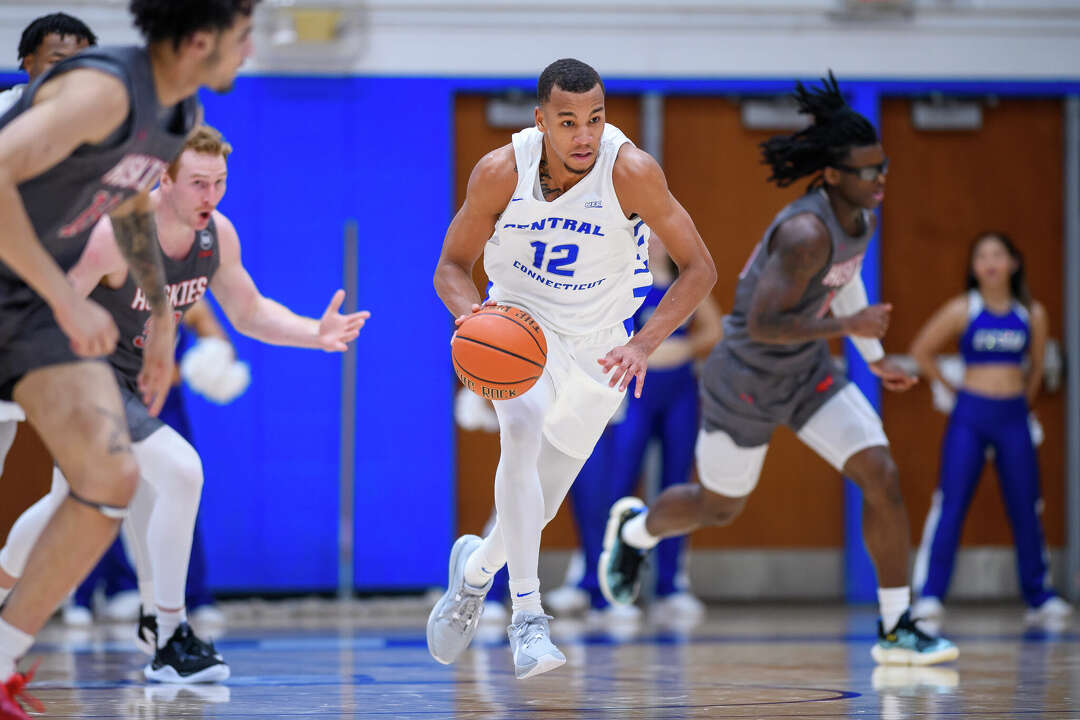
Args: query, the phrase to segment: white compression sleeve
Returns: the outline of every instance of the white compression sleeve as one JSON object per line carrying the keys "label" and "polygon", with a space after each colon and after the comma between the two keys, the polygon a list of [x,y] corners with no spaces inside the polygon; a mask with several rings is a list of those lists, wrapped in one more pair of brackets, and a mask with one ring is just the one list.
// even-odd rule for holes
{"label": "white compression sleeve", "polygon": [[8,421],[0,422],[0,473],[2,473],[4,463],[9,452],[13,444],[17,430],[17,421],[10,420]]}
{"label": "white compression sleeve", "polygon": [[133,449],[143,478],[154,490],[154,503],[140,503],[134,510],[145,514],[148,505],[152,508],[148,518],[142,517],[133,524],[135,531],[145,523],[146,548],[152,571],[155,602],[159,607],[174,609],[184,607],[186,580],[193,534],[203,481],[201,460],[193,447],[171,427],[162,427],[145,440],[134,444]]}
{"label": "white compression sleeve", "polygon": [[153,489],[146,480],[140,478],[136,492],[129,506],[129,512],[122,525],[122,535],[126,549],[135,568],[143,613],[153,614],[155,603],[153,591],[153,569],[150,559],[150,552],[147,539],[149,520],[153,511],[156,495]]}
{"label": "white compression sleeve", "polygon": [[37,540],[57,509],[67,497],[69,490],[67,482],[58,468],[54,466],[51,490],[48,494],[22,513],[10,530],[6,544],[0,552],[0,565],[6,573],[14,577],[21,577],[29,555]]}
{"label": "white compression sleeve", "polygon": [[[857,313],[869,304],[867,294],[861,276],[857,273],[853,279],[836,292],[830,305],[832,313],[835,317],[847,317]],[[848,336],[866,362],[871,363],[881,360],[885,354],[880,341],[875,338]]]}

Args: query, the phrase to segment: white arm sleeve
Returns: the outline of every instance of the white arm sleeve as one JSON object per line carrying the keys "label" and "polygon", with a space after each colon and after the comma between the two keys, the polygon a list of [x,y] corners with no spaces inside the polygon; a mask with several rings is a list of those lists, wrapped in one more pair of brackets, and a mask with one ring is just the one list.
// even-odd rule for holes
{"label": "white arm sleeve", "polygon": [[[853,315],[868,306],[868,297],[860,274],[856,273],[855,277],[835,294],[830,305],[832,313],[835,317],[845,317]],[[860,337],[848,336],[866,362],[871,363],[881,360],[885,354],[879,339]]]}

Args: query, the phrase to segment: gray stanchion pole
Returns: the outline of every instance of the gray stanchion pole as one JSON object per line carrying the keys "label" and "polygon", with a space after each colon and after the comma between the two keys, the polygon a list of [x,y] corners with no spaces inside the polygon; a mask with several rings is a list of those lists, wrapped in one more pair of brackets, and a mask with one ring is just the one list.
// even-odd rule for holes
{"label": "gray stanchion pole", "polygon": [[1080,96],[1071,96],[1065,102],[1065,226],[1064,281],[1065,370],[1066,406],[1066,474],[1067,535],[1066,556],[1067,577],[1065,591],[1072,601],[1080,601]]}
{"label": "gray stanchion pole", "polygon": [[[339,542],[338,597],[342,599],[351,598],[354,588],[354,534],[356,407],[356,378],[357,364],[355,342],[342,357],[339,477]],[[358,228],[356,220],[348,220],[344,230],[344,265],[343,280],[346,296],[343,308],[344,313],[357,312],[358,294]]]}

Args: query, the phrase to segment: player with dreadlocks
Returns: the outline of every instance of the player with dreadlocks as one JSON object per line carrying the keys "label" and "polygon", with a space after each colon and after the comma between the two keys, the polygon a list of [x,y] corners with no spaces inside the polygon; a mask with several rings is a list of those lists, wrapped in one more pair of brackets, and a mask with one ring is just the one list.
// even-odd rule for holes
{"label": "player with dreadlocks", "polygon": [[771,223],[740,274],[732,313],[724,319],[724,335],[707,360],[702,381],[703,419],[695,448],[700,484],[675,485],[663,492],[648,510],[638,498],[622,498],[611,509],[599,571],[601,587],[611,602],[630,603],[637,594],[643,557],[660,539],[685,534],[707,525],[726,525],[739,515],[758,479],[773,430],[780,424],[789,425],[808,446],[862,489],[864,539],[877,571],[881,619],[872,657],[880,663],[923,665],[953,660],[959,654],[952,642],[923,633],[909,614],[910,592],[907,576],[910,542],[907,518],[895,465],[879,417],[862,393],[832,364],[827,339],[848,335],[888,390],[907,391],[916,381],[884,356],[880,340],[888,327],[890,304],[869,305],[860,273],[863,256],[875,229],[875,210],[883,199],[888,162],[873,125],[846,104],[831,73],[820,88],[809,89],[798,83],[795,95],[801,112],[813,116],[813,124],[793,135],[773,138],[762,144],[764,162],[772,168],[771,180],[784,187],[803,177],[813,177],[806,194],[784,208]]}

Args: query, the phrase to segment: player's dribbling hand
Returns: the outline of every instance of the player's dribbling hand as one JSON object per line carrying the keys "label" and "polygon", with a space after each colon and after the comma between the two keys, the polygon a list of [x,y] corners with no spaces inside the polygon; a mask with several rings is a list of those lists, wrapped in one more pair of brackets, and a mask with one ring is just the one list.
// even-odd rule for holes
{"label": "player's dribbling hand", "polygon": [[845,333],[856,337],[875,338],[883,338],[888,328],[892,306],[889,302],[867,306],[855,314],[844,318]]}
{"label": "player's dribbling hand", "polygon": [[497,305],[497,301],[489,299],[480,304],[474,304],[472,305],[468,314],[463,314],[455,318],[455,326],[460,326],[469,316],[478,312],[484,308]]}
{"label": "player's dribbling hand", "polygon": [[73,295],[72,299],[64,305],[53,308],[54,315],[60,328],[69,339],[72,351],[80,357],[101,357],[111,354],[114,350],[119,337],[119,331],[111,315],[94,301]]}
{"label": "player's dribbling hand", "polygon": [[158,316],[152,317],[143,351],[143,365],[137,380],[138,389],[150,415],[156,417],[160,411],[171,388],[174,372],[174,355],[176,326],[173,313],[171,312],[163,320]]}
{"label": "player's dribbling hand", "polygon": [[339,289],[335,293],[320,320],[318,331],[319,347],[328,352],[346,352],[348,348],[348,343],[356,339],[360,331],[370,316],[370,312],[364,311],[343,315],[339,311],[345,298],[345,290]]}
{"label": "player's dribbling hand", "polygon": [[641,349],[631,343],[611,349],[603,358],[598,359],[598,363],[603,367],[605,373],[611,372],[609,387],[614,387],[618,384],[619,391],[625,391],[628,387],[631,379],[636,379],[634,397],[640,399],[647,368],[648,355]]}
{"label": "player's dribbling hand", "polygon": [[903,392],[917,384],[918,378],[909,374],[898,365],[886,357],[868,365],[869,369],[880,378],[884,387],[890,391]]}

